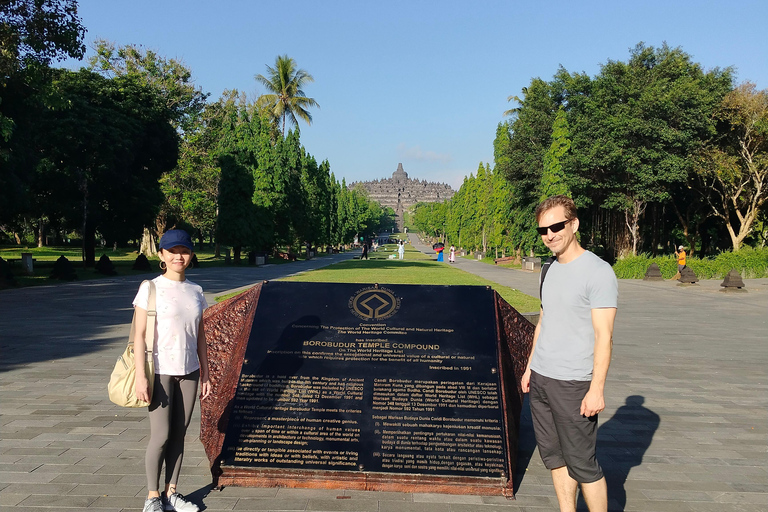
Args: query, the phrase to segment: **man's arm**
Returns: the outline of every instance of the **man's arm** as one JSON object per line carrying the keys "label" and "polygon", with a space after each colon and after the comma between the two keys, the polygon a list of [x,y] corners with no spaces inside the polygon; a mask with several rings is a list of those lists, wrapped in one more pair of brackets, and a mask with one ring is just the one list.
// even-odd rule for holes
{"label": "man's arm", "polygon": [[604,394],[604,388],[612,352],[612,336],[617,308],[598,308],[591,310],[592,321],[595,334],[594,358],[592,379],[590,387],[582,402],[580,412],[584,416],[589,417],[603,411],[605,407]]}
{"label": "man's arm", "polygon": [[538,337],[541,329],[542,320],[543,316],[543,309],[540,309],[539,320],[535,329],[533,336],[533,340],[530,353],[526,367],[526,369],[521,379],[521,387],[523,393],[528,393],[530,389],[530,372],[531,374],[530,366],[533,355]]}

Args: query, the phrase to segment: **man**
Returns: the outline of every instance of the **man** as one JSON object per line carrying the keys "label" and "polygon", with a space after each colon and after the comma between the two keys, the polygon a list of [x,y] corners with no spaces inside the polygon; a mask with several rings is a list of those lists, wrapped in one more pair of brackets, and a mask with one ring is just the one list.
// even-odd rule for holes
{"label": "man", "polygon": [[605,408],[603,392],[611,357],[613,328],[617,307],[617,280],[611,267],[597,256],[581,247],[576,236],[580,224],[573,199],[560,195],[548,198],[536,208],[537,228],[544,243],[558,258],[550,266],[542,287],[542,307],[538,324],[534,332],[532,352],[521,382],[523,392],[530,392],[530,405],[536,438],[542,460],[551,473],[561,512],[575,512],[579,484],[590,512],[607,511],[607,488],[605,478],[595,456],[597,429],[597,414]]}
{"label": "man", "polygon": [[686,260],[686,253],[683,245],[680,245],[675,253],[677,261],[678,267],[678,275],[682,270],[686,265],[687,261]]}

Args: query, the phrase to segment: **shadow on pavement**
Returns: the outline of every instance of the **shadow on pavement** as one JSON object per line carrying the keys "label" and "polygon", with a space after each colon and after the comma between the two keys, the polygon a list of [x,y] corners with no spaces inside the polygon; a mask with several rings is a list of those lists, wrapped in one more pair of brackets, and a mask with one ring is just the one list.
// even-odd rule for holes
{"label": "shadow on pavement", "polygon": [[[618,409],[609,420],[600,426],[598,432],[597,457],[604,471],[608,489],[609,511],[624,511],[627,501],[626,496],[625,483],[632,468],[642,464],[644,455],[647,450],[660,423],[660,416],[643,405],[645,401],[643,396],[633,395],[626,398],[625,404]],[[513,488],[517,494],[536,447],[536,445],[527,394],[522,409],[519,437],[519,448]],[[588,509],[580,493],[576,510],[586,512]]]}
{"label": "shadow on pavement", "polygon": [[625,483],[632,468],[636,467],[641,465],[646,452],[660,423],[660,416],[651,410],[643,406],[645,398],[639,395],[631,395],[626,398],[625,404],[618,409],[609,420],[599,427],[598,434],[597,455],[605,474],[608,488],[609,509],[623,511],[626,505],[626,496]]}

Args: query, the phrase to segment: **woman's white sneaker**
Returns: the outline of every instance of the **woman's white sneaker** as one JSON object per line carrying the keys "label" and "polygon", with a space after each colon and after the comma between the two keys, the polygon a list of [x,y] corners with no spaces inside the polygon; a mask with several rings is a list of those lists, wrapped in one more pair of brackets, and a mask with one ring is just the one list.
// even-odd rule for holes
{"label": "woman's white sneaker", "polygon": [[165,511],[190,512],[199,512],[199,507],[186,499],[182,494],[177,492],[163,498],[163,504]]}

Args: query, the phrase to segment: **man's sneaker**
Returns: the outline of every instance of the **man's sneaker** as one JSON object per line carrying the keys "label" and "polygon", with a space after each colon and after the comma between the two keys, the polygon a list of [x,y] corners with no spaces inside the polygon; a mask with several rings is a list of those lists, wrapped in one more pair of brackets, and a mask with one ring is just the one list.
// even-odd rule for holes
{"label": "man's sneaker", "polygon": [[166,511],[189,512],[199,512],[199,507],[186,499],[182,494],[177,492],[172,494],[168,497],[164,497],[163,501],[163,505]]}
{"label": "man's sneaker", "polygon": [[146,500],[143,508],[143,512],[163,512],[163,503],[160,497],[155,497]]}

